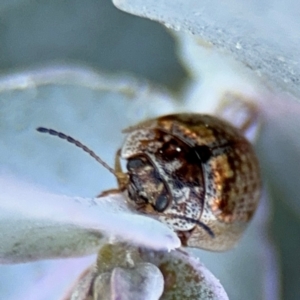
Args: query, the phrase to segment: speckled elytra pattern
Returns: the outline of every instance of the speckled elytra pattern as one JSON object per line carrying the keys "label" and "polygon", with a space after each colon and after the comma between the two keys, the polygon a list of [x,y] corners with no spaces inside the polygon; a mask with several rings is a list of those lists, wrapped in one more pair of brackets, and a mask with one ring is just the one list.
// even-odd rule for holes
{"label": "speckled elytra pattern", "polygon": [[127,166],[129,180],[127,188],[129,203],[140,211],[155,215],[161,220],[176,231],[184,245],[218,251],[229,249],[236,243],[256,209],[259,199],[261,186],[258,163],[251,144],[245,139],[239,131],[226,122],[212,116],[196,114],[176,114],[146,121],[126,130],[127,136],[121,151],[121,157],[128,160]]}

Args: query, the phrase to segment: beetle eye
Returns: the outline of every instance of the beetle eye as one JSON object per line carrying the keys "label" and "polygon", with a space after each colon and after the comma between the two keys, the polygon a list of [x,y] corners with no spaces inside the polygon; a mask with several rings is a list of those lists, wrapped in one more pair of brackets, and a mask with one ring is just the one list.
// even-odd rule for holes
{"label": "beetle eye", "polygon": [[204,163],[205,163],[211,158],[212,154],[212,153],[209,147],[204,145],[200,146],[194,147],[194,150],[201,160],[203,164]]}
{"label": "beetle eye", "polygon": [[128,170],[132,170],[137,169],[143,167],[146,163],[142,158],[138,157],[134,158],[132,158],[128,160],[127,164],[127,168]]}
{"label": "beetle eye", "polygon": [[211,158],[212,154],[210,148],[204,145],[200,145],[202,146],[196,146],[190,149],[189,154],[188,152],[187,158],[190,163],[197,163],[200,161],[203,163],[205,163]]}
{"label": "beetle eye", "polygon": [[163,148],[159,149],[159,154],[163,156],[164,160],[168,160],[169,161],[173,160],[178,157],[181,153],[182,150],[176,139],[172,139],[168,142],[165,142],[162,147]]}
{"label": "beetle eye", "polygon": [[160,194],[157,199],[154,205],[154,209],[159,212],[163,212],[167,207],[169,202],[168,198],[166,194]]}

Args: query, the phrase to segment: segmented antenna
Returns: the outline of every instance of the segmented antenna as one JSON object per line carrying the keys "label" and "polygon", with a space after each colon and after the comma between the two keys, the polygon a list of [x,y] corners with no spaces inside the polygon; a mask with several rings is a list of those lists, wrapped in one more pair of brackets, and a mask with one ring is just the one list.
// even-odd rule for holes
{"label": "segmented antenna", "polygon": [[80,148],[91,156],[104,167],[114,175],[117,177],[118,177],[114,169],[113,169],[108,165],[97,155],[94,152],[77,140],[61,132],[59,132],[55,130],[42,127],[38,127],[36,130],[39,132],[43,133],[47,133],[51,135],[56,136],[69,142]]}
{"label": "segmented antenna", "polygon": [[215,237],[215,235],[214,233],[209,226],[208,226],[202,222],[198,220],[197,220],[189,217],[173,214],[175,215],[171,215],[175,218],[181,219],[186,221],[197,225],[201,227],[213,238]]}
{"label": "segmented antenna", "polygon": [[211,228],[199,220],[194,219],[186,216],[176,214],[162,213],[164,212],[160,213],[154,212],[156,213],[149,213],[147,214],[152,214],[155,216],[159,215],[164,217],[168,217],[176,219],[184,220],[193,224],[195,224],[199,226],[206,231],[208,235],[212,238],[216,237],[215,236],[215,235]]}

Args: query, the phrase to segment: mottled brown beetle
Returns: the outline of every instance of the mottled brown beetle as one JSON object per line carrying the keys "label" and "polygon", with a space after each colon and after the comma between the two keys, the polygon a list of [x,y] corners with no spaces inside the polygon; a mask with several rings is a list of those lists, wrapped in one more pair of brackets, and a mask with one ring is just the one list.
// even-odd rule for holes
{"label": "mottled brown beetle", "polygon": [[[65,139],[83,149],[95,158],[116,176],[119,186],[118,191],[125,192],[128,203],[140,212],[154,216],[177,232],[184,246],[196,247],[216,251],[221,251],[229,249],[237,242],[255,211],[259,200],[261,187],[258,162],[251,144],[245,139],[240,131],[228,123],[212,116],[188,113],[163,116],[140,123],[123,131],[127,136],[123,145],[116,155],[115,169],[111,168],[90,150],[79,142],[64,134],[50,129],[38,128],[39,132],[47,132]],[[122,171],[119,158],[127,160],[127,174]]]}

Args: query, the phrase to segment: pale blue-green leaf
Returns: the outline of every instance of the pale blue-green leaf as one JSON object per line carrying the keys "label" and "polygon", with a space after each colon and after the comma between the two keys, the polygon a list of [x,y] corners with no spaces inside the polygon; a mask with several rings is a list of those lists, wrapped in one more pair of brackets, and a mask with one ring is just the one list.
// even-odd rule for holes
{"label": "pale blue-green leaf", "polygon": [[179,239],[174,232],[161,223],[153,219],[135,214],[126,207],[125,200],[122,195],[115,195],[94,199],[65,197],[44,192],[31,185],[10,178],[0,177],[0,187],[1,191],[0,200],[0,237],[1,241],[0,250],[0,263],[16,263],[51,258],[80,256],[95,253],[99,249],[104,237],[111,238],[117,238],[141,245],[161,249],[172,249],[180,245]]}
{"label": "pale blue-green leaf", "polygon": [[183,1],[160,0],[156,1],[138,0],[131,1],[123,0],[113,0],[114,4],[124,11],[158,21],[173,29],[187,31],[224,50],[248,66],[260,76],[264,76],[270,79],[276,85],[287,87],[292,91],[299,93],[300,68],[298,54],[300,46],[299,39],[299,20],[298,13],[300,5],[298,1],[290,0],[284,2],[267,0],[263,1],[221,1],[217,0],[211,1],[206,0],[200,1],[191,0]]}

